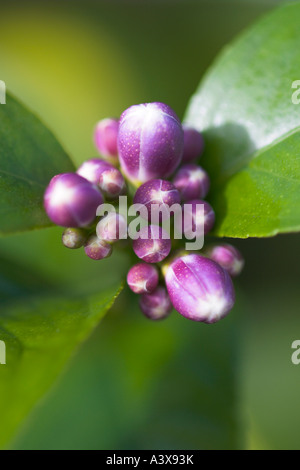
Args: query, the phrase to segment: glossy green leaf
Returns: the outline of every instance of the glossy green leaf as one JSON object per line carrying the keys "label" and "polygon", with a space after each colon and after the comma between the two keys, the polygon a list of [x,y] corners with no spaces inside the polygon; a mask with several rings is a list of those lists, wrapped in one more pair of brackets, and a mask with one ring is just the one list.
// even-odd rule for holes
{"label": "glossy green leaf", "polygon": [[6,306],[1,312],[0,319],[0,340],[5,342],[6,348],[6,364],[0,365],[0,413],[1,417],[0,436],[0,447],[5,447],[37,401],[48,391],[60,374],[78,347],[90,334],[99,321],[110,308],[121,289],[116,287],[89,299],[44,298],[31,297]]}
{"label": "glossy green leaf", "polygon": [[299,92],[294,82],[300,78],[300,58],[299,54],[300,38],[300,3],[295,3],[281,7],[265,17],[244,33],[231,45],[226,48],[207,73],[199,89],[191,101],[185,120],[205,132],[206,150],[202,162],[211,175],[212,187],[209,198],[218,216],[214,235],[245,238],[251,236],[263,237],[285,232],[300,231],[300,144],[299,135],[300,115]]}
{"label": "glossy green leaf", "polygon": [[30,112],[8,94],[5,105],[0,105],[0,227],[0,233],[4,234],[44,227],[51,225],[43,208],[43,194],[47,185],[52,177],[56,174],[65,172],[74,171],[74,165],[50,131]]}

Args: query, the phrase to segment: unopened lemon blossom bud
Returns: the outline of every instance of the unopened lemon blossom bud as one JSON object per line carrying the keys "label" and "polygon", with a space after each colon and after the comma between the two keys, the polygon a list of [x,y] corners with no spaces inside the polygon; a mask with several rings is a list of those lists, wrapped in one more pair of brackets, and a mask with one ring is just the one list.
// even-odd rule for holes
{"label": "unopened lemon blossom bud", "polygon": [[83,246],[87,238],[87,233],[85,230],[78,228],[66,228],[63,233],[62,236],[62,242],[64,246],[70,249],[77,249]]}
{"label": "unopened lemon blossom bud", "polygon": [[125,219],[123,215],[114,212],[110,212],[99,221],[96,228],[96,232],[98,237],[103,240],[110,243],[114,243],[120,239],[125,239],[127,236],[127,224]]}
{"label": "unopened lemon blossom bud", "polygon": [[150,293],[154,291],[158,285],[159,279],[158,270],[152,265],[145,263],[139,263],[133,266],[132,266],[127,275],[127,283],[129,287],[133,292],[137,294]]}
{"label": "unopened lemon blossom bud", "polygon": [[184,163],[188,163],[192,162],[201,156],[203,152],[204,148],[204,140],[202,134],[195,129],[183,123],[184,137],[184,148],[182,162]]}
{"label": "unopened lemon blossom bud", "polygon": [[109,163],[99,158],[94,158],[87,160],[81,164],[76,173],[89,181],[97,186],[99,183],[100,177],[103,172],[110,169],[115,168]]}
{"label": "unopened lemon blossom bud", "polygon": [[100,238],[96,235],[91,235],[86,242],[84,248],[86,255],[90,258],[94,260],[101,260],[110,256],[112,252],[112,245],[103,240],[99,239]]}
{"label": "unopened lemon blossom bud", "polygon": [[201,200],[193,200],[185,203],[182,207],[182,222],[178,219],[175,220],[175,226],[178,233],[182,233],[187,239],[192,239],[198,236],[205,235],[211,231],[214,225],[215,221],[215,215],[214,211],[211,206],[207,201]]}
{"label": "unopened lemon blossom bud", "polygon": [[125,183],[124,178],[120,171],[107,161],[102,160],[98,158],[94,158],[86,161],[78,168],[77,173],[92,183],[99,186],[103,194],[109,199],[113,199],[126,192],[126,187]]}
{"label": "unopened lemon blossom bud", "polygon": [[58,174],[52,178],[45,192],[44,199],[44,206],[48,216],[55,224],[65,227],[83,227],[88,225],[95,219],[97,207],[103,203],[103,197],[99,189],[84,178],[74,173]]}
{"label": "unopened lemon blossom bud", "polygon": [[166,258],[169,254],[171,249],[171,242],[170,238],[168,234],[165,230],[158,226],[154,225],[149,225],[141,229],[139,233],[139,238],[133,240],[133,249],[136,255],[141,259],[147,263],[157,263],[161,261]]}
{"label": "unopened lemon blossom bud", "polygon": [[227,244],[221,244],[210,247],[206,250],[205,249],[205,254],[210,258],[219,264],[225,269],[227,270],[232,277],[238,276],[241,272],[244,266],[244,260],[240,252],[236,248],[231,245]]}
{"label": "unopened lemon blossom bud", "polygon": [[232,281],[227,271],[214,261],[206,257],[196,254],[188,254],[174,260],[166,269],[165,278],[168,292],[172,303],[174,307],[180,314],[189,319],[206,323],[214,323],[226,316],[233,307],[235,300],[235,293]]}
{"label": "unopened lemon blossom bud", "polygon": [[114,199],[121,195],[126,193],[126,186],[124,178],[121,172],[117,168],[113,167],[112,168],[108,168],[103,171],[100,176],[98,184],[103,194],[109,199]]}
{"label": "unopened lemon blossom bud", "polygon": [[156,178],[165,178],[170,176],[176,169],[181,162],[183,151],[183,131],[181,123],[174,111],[168,105],[157,102],[130,106],[121,116],[119,125],[118,142],[119,159],[123,171],[127,178],[137,185]]}
{"label": "unopened lemon blossom bud", "polygon": [[152,320],[160,320],[168,316],[171,312],[173,307],[167,292],[164,287],[158,286],[152,293],[148,294],[142,294],[140,297],[140,301],[139,305],[142,312],[146,317]]}
{"label": "unopened lemon blossom bud", "polygon": [[156,204],[156,210],[159,204],[163,210],[164,208],[166,211],[160,214],[159,220],[157,222],[164,220],[169,217],[169,213],[168,208],[175,204],[180,204],[181,199],[178,191],[172,183],[168,181],[160,179],[155,179],[147,182],[141,185],[137,190],[134,197],[133,202],[136,204],[142,204],[146,206],[148,213],[148,220],[151,220],[151,210]]}
{"label": "unopened lemon blossom bud", "polygon": [[111,118],[107,118],[98,122],[95,128],[94,135],[94,139],[95,145],[100,154],[107,160],[113,163],[118,163],[118,153],[117,142],[119,123],[118,119]]}
{"label": "unopened lemon blossom bud", "polygon": [[193,164],[185,164],[178,170],[173,179],[174,186],[178,189],[183,200],[188,201],[194,199],[201,199],[205,198],[209,190],[210,186],[210,180],[208,175],[206,171],[201,167],[197,165]]}

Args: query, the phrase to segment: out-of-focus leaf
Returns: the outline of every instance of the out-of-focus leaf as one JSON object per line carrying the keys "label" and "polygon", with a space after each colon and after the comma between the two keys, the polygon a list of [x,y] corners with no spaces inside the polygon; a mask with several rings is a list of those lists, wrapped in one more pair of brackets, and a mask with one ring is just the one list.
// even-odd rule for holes
{"label": "out-of-focus leaf", "polygon": [[123,309],[118,316],[110,315],[75,359],[60,385],[40,408],[34,412],[19,436],[13,448],[31,449],[178,449],[233,449],[239,447],[242,438],[237,417],[239,405],[237,397],[237,376],[236,335],[237,319],[235,313],[215,325],[209,326],[186,320],[175,311],[165,322],[150,322],[141,315],[137,306],[137,299],[123,296],[122,302],[116,302],[116,310]]}
{"label": "out-of-focus leaf", "polygon": [[74,165],[50,131],[30,112],[8,94],[5,105],[0,105],[0,233],[5,234],[49,226],[50,222],[45,213],[43,206],[43,193],[50,180],[55,174],[74,171]]}
{"label": "out-of-focus leaf", "polygon": [[300,105],[294,104],[300,93],[292,85],[299,77],[300,60],[298,51],[300,43],[300,3],[293,3],[279,8],[261,20],[247,31],[231,45],[227,47],[207,73],[199,89],[192,99],[186,115],[186,121],[205,132],[206,150],[202,163],[208,170],[212,179],[212,189],[210,195],[210,200],[216,212],[216,221],[215,235],[244,238],[250,236],[262,237],[274,235],[281,232],[300,231],[300,139],[299,135],[300,115]]}
{"label": "out-of-focus leaf", "polygon": [[0,315],[0,340],[6,343],[6,365],[0,365],[0,413],[1,417],[0,436],[0,446],[5,447],[31,409],[53,384],[79,346],[89,335],[99,321],[110,308],[121,289],[116,287],[103,292],[90,299],[42,298],[32,297],[26,300],[20,300],[13,304],[7,305]]}

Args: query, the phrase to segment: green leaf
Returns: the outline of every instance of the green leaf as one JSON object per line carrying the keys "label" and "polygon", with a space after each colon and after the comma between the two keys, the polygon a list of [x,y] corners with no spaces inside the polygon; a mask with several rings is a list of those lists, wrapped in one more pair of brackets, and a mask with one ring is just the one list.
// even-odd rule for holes
{"label": "green leaf", "polygon": [[0,299],[2,310],[5,303],[11,302],[13,300],[25,298],[32,295],[46,293],[54,288],[58,288],[54,284],[44,277],[40,272],[36,272],[23,265],[1,255],[0,256]]}
{"label": "green leaf", "polygon": [[136,298],[123,295],[122,311],[110,316],[81,350],[59,384],[31,416],[13,443],[14,449],[156,449],[237,449],[243,438],[237,417],[239,408],[237,372],[238,310],[217,324],[210,326],[186,320],[174,311],[166,322],[150,322],[141,315]]}
{"label": "green leaf", "polygon": [[50,131],[30,112],[8,94],[5,106],[0,104],[0,229],[0,233],[4,234],[44,227],[51,225],[43,208],[43,193],[50,180],[55,174],[74,171],[74,165]]}
{"label": "green leaf", "polygon": [[0,365],[0,413],[1,417],[0,436],[0,448],[6,446],[31,409],[53,384],[81,343],[88,337],[99,321],[109,309],[122,288],[115,287],[90,299],[35,298],[19,301],[5,308],[0,317],[0,339],[6,343],[6,365]]}
{"label": "green leaf", "polygon": [[185,121],[205,132],[206,148],[203,163],[211,175],[212,187],[209,197],[216,212],[217,222],[214,235],[245,238],[251,236],[263,237],[285,232],[300,231],[300,163],[299,128],[300,105],[292,103],[292,94],[298,91],[291,86],[295,80],[299,79],[300,61],[299,51],[300,41],[300,3],[295,3],[281,7],[265,17],[244,33],[231,45],[224,50],[208,72],[188,108]]}

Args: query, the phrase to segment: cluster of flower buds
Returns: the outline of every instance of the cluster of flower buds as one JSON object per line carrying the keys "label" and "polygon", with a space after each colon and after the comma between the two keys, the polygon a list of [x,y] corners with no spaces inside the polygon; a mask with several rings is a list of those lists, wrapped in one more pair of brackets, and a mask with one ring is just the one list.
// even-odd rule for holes
{"label": "cluster of flower buds", "polygon": [[[55,224],[65,227],[62,238],[63,245],[71,249],[84,248],[85,254],[94,260],[101,260],[111,255],[113,247],[129,236],[132,240],[131,247],[138,260],[128,272],[127,281],[129,288],[140,297],[140,307],[145,316],[154,320],[165,318],[175,308],[181,315],[192,320],[208,323],[213,323],[224,317],[233,307],[235,299],[234,287],[231,278],[239,274],[243,267],[243,258],[237,249],[227,244],[217,245],[194,251],[183,250],[177,236],[172,239],[169,231],[165,229],[165,222],[172,223],[175,231],[180,232],[185,240],[195,239],[200,234],[205,235],[212,230],[215,222],[215,212],[205,199],[210,189],[210,180],[206,171],[196,163],[204,148],[203,136],[196,129],[183,125],[173,110],[165,104],[156,102],[130,106],[118,119],[104,119],[97,124],[94,136],[95,145],[102,158],[93,158],[84,162],[76,172],[54,176],[45,192],[44,203],[47,214]],[[122,210],[120,200],[127,194],[140,216],[134,230]],[[175,216],[179,207],[180,217]]]}
{"label": "cluster of flower buds", "polygon": [[116,213],[108,214],[101,218],[97,225],[95,224],[97,209],[107,200],[111,201],[126,192],[126,185],[122,174],[119,169],[110,163],[99,158],[93,158],[83,163],[78,169],[76,173],[69,173],[57,175],[52,178],[44,196],[44,205],[49,218],[56,224],[66,228],[62,236],[62,242],[68,248],[75,249],[83,247],[87,256],[95,260],[100,260],[112,255],[112,244],[116,242],[127,229],[124,217]]}

